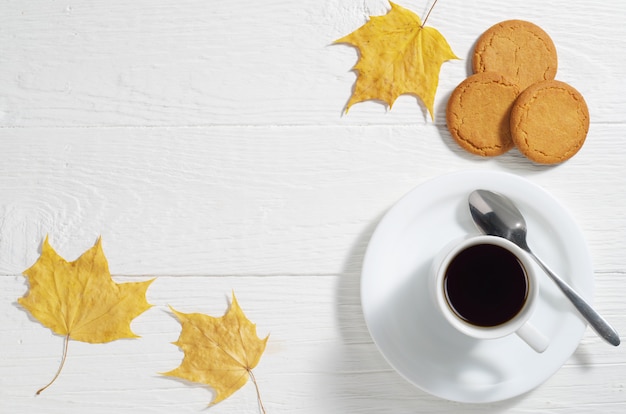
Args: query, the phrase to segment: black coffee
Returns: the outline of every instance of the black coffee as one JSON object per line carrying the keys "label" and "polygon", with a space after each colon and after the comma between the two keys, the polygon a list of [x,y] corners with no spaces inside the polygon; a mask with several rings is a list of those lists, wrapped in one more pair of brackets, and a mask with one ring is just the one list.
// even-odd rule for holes
{"label": "black coffee", "polygon": [[452,310],[462,319],[471,324],[483,327],[497,326],[510,320],[520,311],[526,300],[528,293],[528,280],[522,264],[512,253],[501,247],[488,244],[481,244],[469,247],[456,255],[449,264],[444,280],[445,295]]}

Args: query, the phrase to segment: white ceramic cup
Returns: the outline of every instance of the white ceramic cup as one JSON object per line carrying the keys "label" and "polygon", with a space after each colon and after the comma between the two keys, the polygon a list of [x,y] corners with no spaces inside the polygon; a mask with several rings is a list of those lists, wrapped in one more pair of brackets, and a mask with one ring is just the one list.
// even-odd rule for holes
{"label": "white ceramic cup", "polygon": [[[449,243],[434,259],[430,282],[431,290],[436,306],[451,326],[460,332],[474,338],[486,340],[500,338],[513,334],[518,336],[537,352],[544,352],[549,343],[548,339],[528,322],[535,309],[539,293],[538,288],[537,277],[528,254],[512,242],[497,236],[479,235],[466,237]],[[501,279],[494,278],[496,274],[503,278],[515,274],[515,284],[502,288]],[[480,310],[485,318],[466,317],[473,310]],[[511,253],[521,269],[512,272],[511,256],[507,252]],[[509,297],[501,292],[518,292],[513,300],[501,300]],[[494,257],[501,257],[507,265],[494,265]],[[503,303],[516,303],[503,312]],[[510,273],[504,271],[500,274],[499,268],[509,269]],[[523,283],[520,278],[520,271],[525,276]],[[463,309],[471,310],[462,316]],[[525,289],[524,293],[520,293],[520,285]],[[462,284],[464,280],[469,281],[467,286]]]}

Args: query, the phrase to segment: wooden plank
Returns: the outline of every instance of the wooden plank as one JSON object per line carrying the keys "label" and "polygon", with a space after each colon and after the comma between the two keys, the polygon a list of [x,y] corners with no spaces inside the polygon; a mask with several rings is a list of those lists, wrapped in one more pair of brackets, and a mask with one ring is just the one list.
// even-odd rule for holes
{"label": "wooden plank", "polygon": [[[464,405],[444,401],[416,389],[390,368],[369,337],[359,306],[358,274],[252,277],[162,276],[155,281],[148,292],[148,300],[156,306],[133,321],[132,328],[142,338],[99,345],[71,342],[69,358],[57,383],[38,397],[33,396],[34,391],[49,380],[58,366],[63,340],[29,318],[14,302],[22,293],[22,282],[16,278],[0,277],[0,345],[4,352],[0,378],[3,396],[2,407],[12,412],[26,409],[57,413],[76,407],[99,414],[113,409],[121,413],[130,413],[140,407],[147,412],[195,412],[203,409],[211,398],[211,391],[204,387],[161,377],[158,373],[171,369],[179,364],[183,354],[172,343],[178,336],[181,328],[168,309],[168,304],[186,312],[201,312],[219,316],[227,309],[231,291],[235,292],[245,313],[257,326],[259,335],[270,335],[267,351],[255,371],[268,412],[309,412],[313,411],[375,413],[393,407],[394,412],[411,412],[416,406],[435,413],[451,412],[472,413],[506,409],[512,412],[529,412],[553,409],[557,412],[578,407],[584,412],[612,412],[623,405],[624,348],[613,348],[599,341],[589,331],[573,357],[547,382],[527,396],[495,404]],[[252,412],[256,404],[254,388],[249,384],[230,399],[212,408],[215,413]],[[599,293],[604,309],[621,307],[624,288],[620,275],[614,275]],[[620,314],[615,327],[626,332],[626,319]],[[117,278],[118,283],[144,278]]]}
{"label": "wooden plank", "polygon": [[[327,127],[93,128],[50,128],[6,129],[0,147],[4,160],[0,167],[1,204],[0,211],[0,274],[18,274],[34,262],[43,238],[49,233],[52,245],[68,260],[77,257],[101,235],[112,271],[117,274],[335,274],[359,265],[371,233],[386,210],[413,187],[435,176],[467,169],[486,168],[514,172],[535,182],[554,194],[575,216],[589,244],[598,271],[623,269],[623,242],[626,238],[626,201],[617,189],[626,187],[626,177],[621,172],[626,143],[621,125],[594,125],[587,144],[575,158],[553,169],[533,165],[515,151],[499,158],[484,160],[464,153],[450,139],[448,133],[429,125],[394,127]],[[603,159],[602,164],[589,164],[589,159]]]}
{"label": "wooden plank", "polygon": [[[388,7],[387,0],[347,1],[339,0],[293,2],[278,0],[257,3],[244,0],[224,2],[145,0],[100,0],[87,3],[58,4],[46,1],[6,2],[0,15],[2,53],[0,57],[0,126],[121,126],[294,125],[429,124],[424,108],[411,96],[401,97],[389,114],[378,102],[355,105],[348,116],[340,116],[350,94],[356,76],[351,71],[358,57],[355,50],[347,46],[331,46],[332,42],[361,26],[369,15],[382,15]],[[598,122],[623,122],[626,69],[615,53],[626,48],[626,28],[622,23],[626,5],[618,1],[600,3],[590,9],[588,1],[574,0],[512,2],[503,8],[498,0],[491,0],[477,4],[470,2],[439,2],[428,23],[442,32],[462,60],[444,63],[436,104],[436,123],[443,126],[446,97],[468,74],[471,51],[478,36],[491,25],[508,18],[528,19],[540,25],[552,36],[558,50],[560,68],[557,77],[580,89],[590,106],[593,119]],[[398,2],[424,16],[429,3]]]}

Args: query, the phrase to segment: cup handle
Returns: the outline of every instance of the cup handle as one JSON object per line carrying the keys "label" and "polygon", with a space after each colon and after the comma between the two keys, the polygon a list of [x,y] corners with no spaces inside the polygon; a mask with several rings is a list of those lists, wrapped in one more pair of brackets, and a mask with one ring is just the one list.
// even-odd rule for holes
{"label": "cup handle", "polygon": [[544,352],[547,348],[549,344],[548,338],[547,338],[532,325],[528,322],[527,322],[519,328],[516,332],[516,334],[538,353]]}

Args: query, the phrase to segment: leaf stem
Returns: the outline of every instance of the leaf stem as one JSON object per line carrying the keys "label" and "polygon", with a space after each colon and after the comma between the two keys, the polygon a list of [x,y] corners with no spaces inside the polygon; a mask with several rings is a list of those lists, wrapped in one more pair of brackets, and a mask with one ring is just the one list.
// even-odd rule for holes
{"label": "leaf stem", "polygon": [[426,16],[423,21],[422,25],[419,27],[423,28],[425,26],[426,22],[428,19],[433,9],[437,3],[438,0],[435,0],[431,7],[430,8]]}
{"label": "leaf stem", "polygon": [[252,370],[249,369],[248,371],[256,390],[258,403],[261,411],[264,414],[266,414],[266,412],[261,399],[259,387],[255,377],[252,371]]}
{"label": "leaf stem", "polygon": [[65,336],[64,343],[64,348],[61,362],[57,372],[51,381],[45,386],[40,389],[36,392],[36,395],[38,395],[46,389],[53,384],[60,374],[61,372],[67,357],[69,341],[70,337],[69,333]]}

